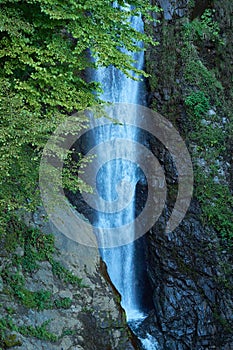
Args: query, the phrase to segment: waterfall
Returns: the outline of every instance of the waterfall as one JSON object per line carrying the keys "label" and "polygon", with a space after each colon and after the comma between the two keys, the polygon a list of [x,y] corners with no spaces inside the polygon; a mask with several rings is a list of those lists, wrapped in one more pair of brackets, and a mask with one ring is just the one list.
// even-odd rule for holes
{"label": "waterfall", "polygon": [[[106,263],[111,280],[118,290],[122,298],[121,303],[126,312],[127,320],[138,318],[142,316],[139,303],[137,290],[134,283],[136,279],[134,266],[135,252],[134,242],[127,245],[109,249],[101,249],[101,254],[103,259]],[[137,175],[135,170],[136,156],[134,149],[134,144],[132,143],[131,149],[120,150],[122,156],[122,151],[126,153],[135,154],[135,164],[130,163],[119,159],[117,147],[115,155],[116,161],[107,163],[99,177],[99,183],[103,184],[100,189],[101,195],[106,201],[113,201],[116,194],[116,184],[123,180],[128,180],[134,187],[134,191],[133,198],[127,210],[113,216],[99,212],[97,216],[95,225],[99,227],[114,227],[121,226],[133,220],[135,215],[135,189],[137,181]],[[143,103],[141,92],[143,88],[143,82],[133,80],[129,78],[123,73],[111,65],[108,69],[102,67],[97,69],[94,74],[94,80],[100,83],[103,89],[102,99],[109,102],[121,102],[139,104]],[[108,128],[102,129],[95,133],[95,137],[97,142],[108,139],[113,141],[116,137],[119,138],[128,139],[137,141],[137,130],[112,125]],[[132,54],[135,61],[136,68],[142,69],[144,61],[144,53],[143,51]],[[139,31],[143,31],[143,22],[140,16],[132,18],[131,22],[133,27]],[[126,233],[134,238],[134,231]],[[103,233],[99,240],[105,240],[103,228]]]}
{"label": "waterfall", "polygon": [[[104,227],[118,227],[134,220],[135,216],[135,199],[136,185],[139,180],[141,175],[137,168],[137,155],[135,151],[134,143],[132,142],[130,150],[123,142],[120,152],[116,146],[114,161],[105,162],[98,174],[97,183],[97,188],[99,193],[106,203],[111,202],[117,199],[117,186],[122,180],[126,180],[132,185],[133,191],[132,199],[126,210],[117,213],[111,214],[101,211],[96,214],[94,226],[98,227],[98,232],[101,232],[98,237],[102,246],[111,246],[111,242],[106,242],[106,239],[111,241],[111,237],[106,237],[104,233]],[[137,277],[135,265],[136,259],[136,255],[135,242],[123,246],[111,248],[101,248],[100,251],[103,259],[107,266],[108,273],[113,283],[121,295],[121,304],[126,312],[127,321],[130,323],[135,322],[140,323],[146,316],[141,306],[140,298],[136,281]],[[101,84],[103,92],[100,98],[105,101],[115,103],[120,102],[144,105],[145,88],[143,81],[136,81],[127,77],[126,75],[112,66],[106,68],[100,67],[92,73],[92,79]],[[115,140],[116,138],[129,139],[135,141],[138,139],[138,132],[136,128],[132,128],[112,124],[103,128],[98,128],[94,133],[95,143],[98,144],[107,140]],[[135,67],[138,69],[143,69],[144,59],[144,51],[134,53],[128,53],[135,59]],[[155,341],[149,334],[147,338],[140,338],[143,349],[157,349]],[[144,26],[141,16],[131,17],[131,23],[134,28],[142,32]],[[134,162],[125,161],[122,156],[123,153],[134,155]],[[130,236],[132,242],[134,238],[134,228],[129,232],[124,233]],[[96,157],[103,157],[99,152]]]}

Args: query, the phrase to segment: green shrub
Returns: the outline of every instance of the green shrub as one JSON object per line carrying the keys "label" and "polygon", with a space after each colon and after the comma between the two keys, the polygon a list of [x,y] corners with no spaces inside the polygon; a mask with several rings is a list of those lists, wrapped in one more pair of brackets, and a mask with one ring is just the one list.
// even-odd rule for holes
{"label": "green shrub", "polygon": [[192,111],[191,115],[199,119],[204,117],[207,113],[210,108],[210,104],[209,100],[205,95],[203,91],[196,91],[198,92],[193,92],[188,96],[187,96],[185,100],[185,105],[190,108],[188,109]]}
{"label": "green shrub", "polygon": [[214,42],[219,42],[223,45],[223,41],[221,40],[220,33],[220,28],[218,22],[214,20],[214,10],[206,9],[200,18],[196,18],[192,21],[184,24],[185,32],[185,36],[187,40],[190,39],[198,41],[199,40],[210,40]]}

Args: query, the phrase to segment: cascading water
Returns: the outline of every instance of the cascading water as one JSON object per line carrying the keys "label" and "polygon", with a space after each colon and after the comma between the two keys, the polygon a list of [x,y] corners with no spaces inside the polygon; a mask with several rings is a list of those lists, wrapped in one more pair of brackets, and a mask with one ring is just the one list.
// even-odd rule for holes
{"label": "cascading water", "polygon": [[[103,226],[103,230],[98,237],[102,246],[111,246],[111,236],[105,236],[104,231],[104,227],[118,227],[134,220],[135,216],[135,199],[136,185],[142,175],[137,169],[137,158],[134,143],[131,143],[130,150],[122,141],[121,151],[116,145],[115,152],[115,160],[107,162],[104,164],[98,174],[97,185],[98,192],[107,203],[117,200],[117,186],[122,180],[127,181],[134,187],[133,192],[132,199],[126,210],[113,214],[105,213],[109,210],[98,211],[95,218],[94,226],[98,227],[98,233]],[[123,246],[111,248],[101,248],[101,255],[107,266],[109,275],[113,283],[121,295],[121,303],[126,312],[128,322],[138,324],[146,317],[140,301],[140,295],[136,281],[137,275],[135,267],[136,257],[136,251],[134,242]],[[98,68],[92,75],[92,79],[100,83],[103,90],[101,98],[106,101],[115,103],[120,102],[138,104],[145,104],[144,97],[145,93],[144,82],[131,79],[114,67],[111,66],[107,68]],[[98,129],[94,134],[96,145],[107,140],[126,139],[137,141],[138,136],[138,132],[136,128],[129,128],[122,126],[111,124],[107,127]],[[132,54],[137,69],[143,69],[144,59],[144,52],[140,51]],[[157,349],[157,344],[151,336],[145,338],[141,338],[141,342],[144,349]],[[139,31],[143,32],[143,22],[141,16],[131,17],[131,23],[133,27]],[[125,161],[122,156],[123,153],[134,155],[134,162]],[[134,231],[133,229],[126,233],[132,242],[134,239]],[[96,154],[101,159],[102,155]],[[124,200],[128,203],[128,197]]]}
{"label": "cascading water", "polygon": [[[138,295],[135,285],[134,254],[135,254],[134,243],[127,244],[129,245],[108,249],[102,249],[101,252],[103,259],[107,264],[108,272],[112,281],[122,296],[122,305],[126,312],[128,320],[141,317]],[[109,102],[121,102],[139,104],[143,104],[141,91],[143,83],[129,78],[114,67],[112,66],[107,68],[99,68],[95,73],[94,80],[100,83],[103,90],[102,99]],[[100,176],[99,181],[102,185],[100,190],[102,197],[109,201],[113,201],[116,193],[116,186],[122,179],[127,180],[136,187],[137,177],[134,164],[119,159],[118,154],[118,149],[116,148],[115,157],[117,161],[107,163],[104,170]],[[99,212],[98,214],[96,226],[101,227],[109,226],[114,227],[121,226],[131,221],[135,215],[135,192],[133,198],[127,210],[115,215],[110,218],[108,214]],[[97,142],[108,139],[113,140],[116,138],[120,138],[133,140],[137,140],[137,131],[113,125],[106,130],[101,129],[95,135]],[[144,57],[143,51],[133,54],[137,69],[143,69]],[[133,17],[131,21],[133,27],[139,31],[143,31],[143,22],[141,17]],[[124,153],[135,154],[135,164],[136,162],[136,156],[133,143],[131,143],[131,149],[125,147]],[[134,231],[126,233],[131,237],[134,237]],[[100,239],[102,241],[106,239],[104,233]],[[121,150],[121,158],[122,156],[122,148]]]}

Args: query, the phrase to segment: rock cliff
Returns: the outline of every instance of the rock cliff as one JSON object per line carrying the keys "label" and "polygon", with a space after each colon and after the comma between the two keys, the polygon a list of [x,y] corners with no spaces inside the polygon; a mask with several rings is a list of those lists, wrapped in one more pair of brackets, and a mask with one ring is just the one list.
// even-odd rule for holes
{"label": "rock cliff", "polygon": [[[161,349],[168,350],[191,350],[214,349],[229,350],[233,348],[232,324],[233,320],[233,297],[231,228],[232,216],[220,214],[223,207],[231,206],[226,194],[219,208],[215,197],[221,197],[220,188],[228,193],[231,181],[232,153],[232,142],[228,136],[224,141],[225,147],[220,152],[222,134],[231,135],[232,115],[231,105],[232,69],[232,1],[207,1],[203,2],[175,1],[153,1],[165,10],[157,17],[160,21],[146,29],[161,43],[156,47],[148,49],[146,55],[146,69],[152,75],[149,79],[149,106],[171,120],[186,141],[194,162],[195,190],[193,199],[185,218],[173,233],[165,233],[165,225],[176,197],[177,181],[173,165],[169,161],[166,151],[156,140],[149,139],[151,149],[158,158],[164,169],[167,177],[169,198],[165,214],[147,235],[147,246],[146,250],[148,273],[153,290],[154,309],[144,322],[141,332],[148,333],[158,339]],[[196,98],[191,108],[200,107],[201,102],[197,99],[198,93],[208,100],[208,106],[204,112],[199,110],[194,116],[189,104],[189,95]],[[211,139],[205,130],[221,131]],[[228,222],[228,237],[224,233],[224,219]],[[222,164],[215,172],[211,172],[212,164]],[[212,217],[211,205],[216,209]],[[216,142],[210,146],[210,139]]]}
{"label": "rock cliff", "polygon": [[[43,212],[37,212],[32,218],[27,217],[26,221],[30,227],[35,227],[30,232],[30,239],[35,238],[34,242],[28,242],[24,232],[24,241],[21,235],[17,237],[10,237],[10,242],[4,242],[1,251],[1,275],[0,286],[1,290],[0,305],[1,318],[0,323],[1,332],[0,337],[1,341],[0,348],[5,349],[12,348],[22,350],[44,349],[53,350],[93,350],[114,349],[131,350],[136,348],[131,343],[132,337],[126,323],[124,313],[120,306],[120,297],[108,279],[105,264],[100,259],[97,249],[80,245],[68,239],[62,234],[50,223],[43,220]],[[42,246],[46,239],[47,245]],[[23,231],[28,229],[23,225]],[[47,252],[42,251],[46,246]],[[51,239],[51,246],[47,243]]]}

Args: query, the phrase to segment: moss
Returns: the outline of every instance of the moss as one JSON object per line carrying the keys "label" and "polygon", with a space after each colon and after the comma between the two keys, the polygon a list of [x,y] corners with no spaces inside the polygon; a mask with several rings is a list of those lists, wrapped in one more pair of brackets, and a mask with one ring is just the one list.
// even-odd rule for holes
{"label": "moss", "polygon": [[9,348],[17,346],[22,346],[22,342],[19,340],[18,340],[16,335],[14,334],[12,334],[8,336],[4,339],[3,340],[3,345],[5,348]]}
{"label": "moss", "polygon": [[232,322],[230,322],[223,317],[217,308],[215,308],[213,312],[214,319],[218,322],[222,329],[223,334],[224,332],[229,333],[229,332],[232,333]]}
{"label": "moss", "polygon": [[53,303],[51,297],[52,297],[52,293],[48,291],[44,290],[43,290],[36,292],[32,292],[24,288],[20,290],[16,294],[21,302],[25,307],[40,310],[49,309],[53,308]]}
{"label": "moss", "polygon": [[8,253],[12,253],[14,251],[21,241],[20,237],[20,233],[24,231],[24,226],[21,222],[20,220],[16,219],[15,215],[8,219],[5,233],[3,237],[0,236],[1,240],[2,238],[4,248]]}
{"label": "moss", "polygon": [[82,282],[82,278],[80,278],[69,271],[63,266],[62,266],[60,262],[53,259],[51,259],[50,262],[52,266],[52,268],[53,274],[66,283],[70,283],[76,285],[77,285],[80,287],[86,287]]}
{"label": "moss", "polygon": [[47,327],[50,322],[50,320],[47,320],[49,321],[45,321],[41,326],[34,327],[30,326],[23,326],[18,328],[18,331],[23,335],[27,337],[34,337],[38,339],[45,340],[53,342],[56,342],[58,339],[58,337],[54,334],[48,331],[47,328]]}
{"label": "moss", "polygon": [[12,315],[16,313],[16,310],[14,308],[10,307],[6,307],[6,310],[8,315]]}
{"label": "moss", "polygon": [[6,348],[18,345],[22,345],[22,344],[17,338],[15,334],[8,335],[7,333],[13,331],[21,334],[27,337],[34,337],[38,339],[52,341],[52,342],[56,342],[58,338],[55,334],[51,333],[47,330],[47,327],[51,321],[49,320],[43,322],[41,326],[34,327],[32,326],[22,326],[20,327],[15,324],[11,317],[8,316],[8,317],[0,319],[0,340],[4,347],[5,348]]}
{"label": "moss", "polygon": [[71,304],[72,304],[72,300],[69,298],[61,298],[63,299],[59,299],[55,300],[55,304],[57,308],[61,308],[66,309],[70,308]]}
{"label": "moss", "polygon": [[[82,279],[70,272],[57,261],[54,258],[55,249],[54,242],[54,236],[50,234],[43,234],[40,230],[29,228],[16,217],[12,217],[8,223],[8,228],[5,243],[5,247],[11,254],[11,260],[1,274],[4,281],[5,288],[4,292],[14,298],[25,307],[41,310],[48,309],[55,307],[51,291],[43,290],[33,292],[25,288],[25,279],[24,274],[33,272],[37,269],[39,269],[39,263],[42,261],[49,261],[52,267],[53,274],[65,283],[70,283],[83,288]],[[15,247],[20,244],[24,248],[24,252],[23,256],[18,256],[14,253]],[[62,307],[67,308],[70,303],[68,300],[59,301],[55,301]],[[10,238],[13,234],[14,239],[11,245],[7,243]],[[12,272],[16,267],[16,272]]]}
{"label": "moss", "polygon": [[193,265],[190,265],[184,262],[182,258],[183,257],[180,257],[179,249],[175,247],[172,247],[170,253],[175,262],[176,262],[179,272],[190,277],[195,281],[197,281],[199,277],[199,272],[195,269]]}
{"label": "moss", "polygon": [[18,271],[16,273],[12,273],[10,269],[5,269],[4,273],[2,276],[4,280],[7,287],[8,294],[15,297],[17,301],[23,305],[28,308],[34,308],[40,310],[53,308],[52,296],[51,292],[44,290],[33,292],[25,288],[25,279],[22,273]]}

